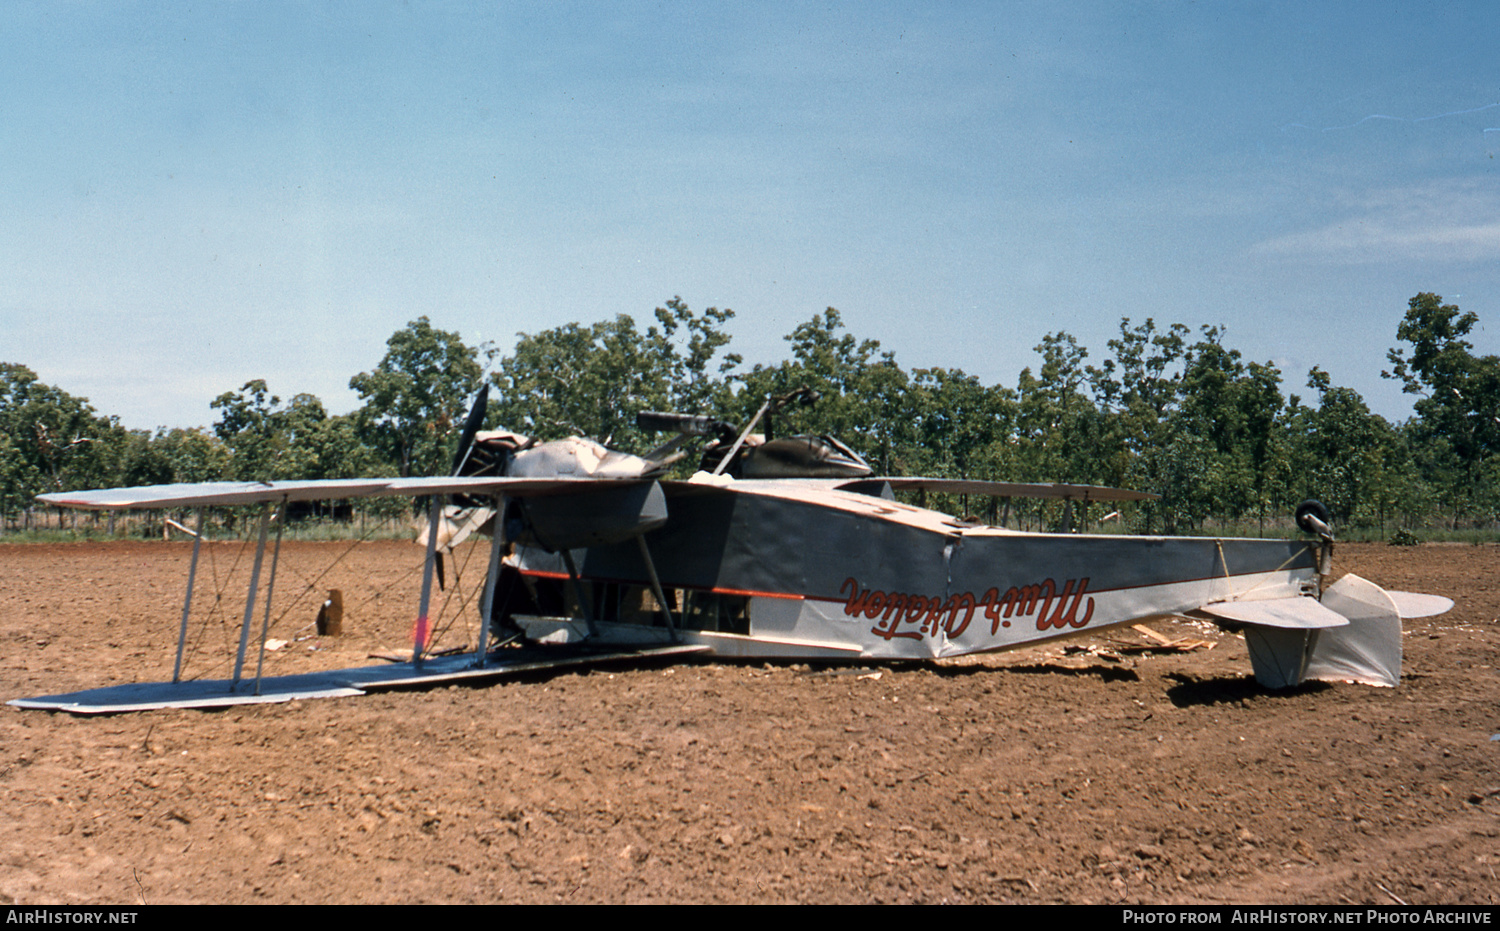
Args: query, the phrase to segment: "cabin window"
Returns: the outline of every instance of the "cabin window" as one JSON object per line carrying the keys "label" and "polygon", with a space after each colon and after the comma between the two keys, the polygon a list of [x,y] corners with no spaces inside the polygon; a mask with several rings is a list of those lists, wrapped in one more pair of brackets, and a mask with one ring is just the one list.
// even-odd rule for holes
{"label": "cabin window", "polygon": [[[680,629],[749,635],[749,597],[691,589],[667,588],[665,592],[673,617]],[[654,593],[649,586],[624,583],[583,582],[582,587],[593,604],[596,620],[652,627],[665,626],[665,621]],[[578,609],[574,586],[566,580],[528,576],[526,580],[533,604],[550,608],[547,614],[582,617],[584,613]]]}
{"label": "cabin window", "polygon": [[684,629],[749,635],[748,597],[729,595],[712,592],[683,590],[681,624]]}

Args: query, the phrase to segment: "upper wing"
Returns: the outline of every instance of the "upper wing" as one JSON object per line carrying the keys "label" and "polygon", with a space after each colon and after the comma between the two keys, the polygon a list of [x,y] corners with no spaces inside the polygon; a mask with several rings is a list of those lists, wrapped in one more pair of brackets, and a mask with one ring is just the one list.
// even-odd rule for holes
{"label": "upper wing", "polygon": [[618,479],[579,477],[521,478],[493,477],[438,477],[422,478],[392,478],[246,482],[220,482],[162,485],[54,493],[38,496],[38,500],[53,506],[97,510],[114,510],[204,506],[244,505],[265,502],[322,500],[377,496],[467,493],[476,495],[547,496],[607,484],[615,486],[643,479]]}
{"label": "upper wing", "polygon": [[539,497],[579,492],[604,487],[616,488],[628,485],[650,483],[653,479],[635,475],[621,476],[578,476],[569,475],[544,477],[482,477],[442,476],[389,479],[384,494],[395,495],[465,494],[481,496]]}
{"label": "upper wing", "polygon": [[941,493],[986,495],[1001,497],[1019,497],[1065,499],[1084,501],[1126,501],[1159,499],[1160,495],[1101,486],[1048,483],[1018,483],[919,477],[872,477],[853,480],[836,486],[842,489],[852,491],[862,491],[864,486],[877,487],[883,483],[894,489],[924,489]]}
{"label": "upper wing", "polygon": [[264,501],[338,499],[378,494],[389,485],[391,479],[333,480],[272,482],[215,482],[160,485],[52,493],[38,496],[38,500],[52,506],[97,510],[109,510],[253,504]]}

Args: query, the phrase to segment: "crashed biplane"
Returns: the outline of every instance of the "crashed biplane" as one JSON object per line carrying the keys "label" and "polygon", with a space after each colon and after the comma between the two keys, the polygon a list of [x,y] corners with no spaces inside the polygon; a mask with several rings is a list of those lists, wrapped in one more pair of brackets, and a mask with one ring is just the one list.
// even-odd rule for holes
{"label": "crashed biplane", "polygon": [[[769,401],[743,430],[708,417],[642,412],[641,428],[674,432],[674,439],[642,457],[578,438],[542,443],[508,432],[479,432],[486,402],[483,392],[467,421],[452,475],[421,478],[172,485],[44,495],[48,505],[89,509],[200,508],[227,505],[262,504],[258,544],[231,679],[182,681],[179,674],[199,548],[195,543],[173,680],[9,702],[15,706],[95,713],[166,707],[204,707],[316,697],[493,678],[521,671],[611,658],[700,654],[835,662],[923,660],[1014,648],[1187,613],[1244,631],[1256,679],[1274,689],[1319,679],[1394,686],[1401,675],[1401,618],[1442,613],[1453,605],[1446,597],[1386,591],[1353,575],[1330,585],[1332,537],[1325,508],[1307,501],[1295,516],[1310,540],[1225,539],[1025,532],[987,525],[899,502],[893,493],[907,488],[962,495],[1054,498],[1072,505],[1154,497],[1113,488],[874,476],[860,456],[831,437],[772,437],[752,430],[787,404],[816,398],[806,389]],[[292,502],[379,495],[429,496],[426,569],[410,662],[284,677],[245,673],[270,510]],[[469,654],[426,656],[429,596],[446,552],[477,530],[491,535],[490,559],[480,606],[482,635]],[[698,473],[686,481],[662,477],[692,437],[706,439]]]}

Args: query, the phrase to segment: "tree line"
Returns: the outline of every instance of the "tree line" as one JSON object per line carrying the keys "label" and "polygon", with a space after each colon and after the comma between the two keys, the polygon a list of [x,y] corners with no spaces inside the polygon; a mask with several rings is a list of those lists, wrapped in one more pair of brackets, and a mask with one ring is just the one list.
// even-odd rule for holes
{"label": "tree line", "polygon": [[777,414],[776,434],[831,433],[862,453],[879,474],[1096,484],[1156,492],[1162,498],[1126,511],[1130,530],[1170,534],[1282,518],[1306,497],[1320,498],[1344,526],[1493,528],[1500,502],[1500,358],[1475,355],[1468,337],[1478,318],[1425,292],[1410,299],[1382,373],[1416,396],[1413,417],[1396,425],[1371,412],[1361,396],[1315,367],[1306,376],[1307,395],[1284,392],[1284,375],[1274,364],[1246,360],[1221,327],[1121,321],[1118,334],[1097,356],[1061,330],[1045,336],[1013,386],[986,384],[957,368],[905,368],[876,341],[851,334],[832,307],[788,333],[789,357],[749,366],[729,349],[731,309],[693,311],[677,297],[658,308],[644,327],[629,315],[521,335],[511,354],[469,344],[421,317],[390,337],[382,360],[349,380],[362,405],[349,415],[330,415],[316,396],[301,393],[284,401],[261,379],[220,395],[211,403],[217,417],[211,428],[131,430],[18,364],[0,364],[0,515],[13,523],[39,493],[83,488],[222,480],[309,479],[446,472],[471,399],[486,378],[493,385],[486,423],[545,439],[578,434],[627,451],[644,452],[666,438],[641,433],[633,419],[639,410],[669,410],[747,423],[766,397],[806,386],[820,393],[821,402]]}

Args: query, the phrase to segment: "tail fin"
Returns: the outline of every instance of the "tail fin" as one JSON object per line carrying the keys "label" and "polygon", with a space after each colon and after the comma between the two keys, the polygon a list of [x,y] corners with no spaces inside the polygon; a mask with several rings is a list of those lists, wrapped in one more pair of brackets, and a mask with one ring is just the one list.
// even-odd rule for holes
{"label": "tail fin", "polygon": [[1304,678],[1323,681],[1349,681],[1376,686],[1395,687],[1399,682],[1402,664],[1402,631],[1401,614],[1391,596],[1379,586],[1351,573],[1323,592],[1322,603],[1351,620],[1348,626],[1317,631]]}
{"label": "tail fin", "polygon": [[1399,682],[1402,662],[1401,613],[1391,595],[1377,585],[1352,574],[1347,575],[1324,591],[1320,604],[1348,620],[1346,625],[1301,629],[1268,626],[1251,622],[1245,626],[1244,634],[1257,681],[1268,688],[1277,689],[1296,686],[1310,680],[1356,682],[1374,686],[1395,687]]}
{"label": "tail fin", "polygon": [[1249,624],[1242,629],[1257,682],[1268,689],[1284,689],[1303,683],[1311,652],[1321,631],[1271,627]]}

